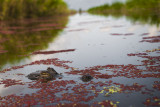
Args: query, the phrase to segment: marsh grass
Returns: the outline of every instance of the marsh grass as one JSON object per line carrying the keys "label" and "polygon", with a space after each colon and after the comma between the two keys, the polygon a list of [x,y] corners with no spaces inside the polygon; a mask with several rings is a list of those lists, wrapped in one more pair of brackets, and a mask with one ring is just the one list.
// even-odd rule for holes
{"label": "marsh grass", "polygon": [[0,0],[0,18],[1,20],[14,19],[32,18],[38,17],[53,16],[59,14],[64,14],[69,13],[69,11],[66,4],[63,0]]}
{"label": "marsh grass", "polygon": [[159,25],[160,23],[160,1],[158,0],[128,0],[124,3],[118,2],[113,3],[112,5],[106,4],[101,6],[95,7],[92,8],[88,10],[89,13],[94,14],[104,15],[106,16],[111,15],[117,17],[124,16],[124,15],[128,17],[126,18],[133,20],[133,21],[137,21],[138,20],[143,22],[144,23],[156,24]]}

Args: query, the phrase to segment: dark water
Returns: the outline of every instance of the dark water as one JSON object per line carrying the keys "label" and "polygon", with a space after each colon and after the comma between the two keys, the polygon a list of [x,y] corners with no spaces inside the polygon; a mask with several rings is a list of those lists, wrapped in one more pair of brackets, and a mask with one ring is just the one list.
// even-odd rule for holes
{"label": "dark water", "polygon": [[[159,72],[160,58],[159,54],[160,50],[160,29],[157,25],[143,24],[140,22],[131,22],[125,17],[118,18],[118,19],[111,16],[106,17],[93,15],[87,13],[77,14],[70,16],[67,26],[67,18],[62,20],[66,20],[63,23],[55,21],[51,19],[41,19],[35,22],[33,20],[33,26],[27,24],[21,28],[16,28],[16,30],[11,30],[17,33],[7,34],[5,28],[1,28],[5,33],[2,31],[0,37],[5,39],[0,41],[0,47],[1,72],[6,70],[6,72],[0,75],[1,82],[0,83],[0,95],[5,99],[0,101],[3,106],[5,102],[9,105],[16,104],[20,106],[27,106],[35,105],[40,106],[45,105],[47,106],[60,104],[62,107],[63,104],[71,106],[75,104],[82,106],[111,106],[116,107],[116,106],[125,107],[142,107],[146,105],[151,106],[159,106],[160,100],[160,80],[159,82],[160,74]],[[58,78],[47,83],[41,83],[36,81],[32,81],[25,77],[30,73],[40,70],[44,70],[48,67],[53,67],[58,73],[62,73],[63,78]],[[95,78],[91,81],[86,83],[81,81],[80,76],[88,73]],[[39,54],[41,53],[33,54],[33,52],[40,50],[47,53]],[[75,49],[74,51],[70,51],[67,49]],[[58,51],[58,53],[53,53],[53,51]],[[19,34],[22,32],[28,32],[26,33]],[[20,103],[13,103],[13,101],[18,102]],[[7,25],[7,31],[9,29]],[[60,32],[62,28],[64,30]],[[42,28],[39,30],[42,25]],[[23,25],[25,25],[24,21]],[[19,44],[21,44],[19,48]]]}

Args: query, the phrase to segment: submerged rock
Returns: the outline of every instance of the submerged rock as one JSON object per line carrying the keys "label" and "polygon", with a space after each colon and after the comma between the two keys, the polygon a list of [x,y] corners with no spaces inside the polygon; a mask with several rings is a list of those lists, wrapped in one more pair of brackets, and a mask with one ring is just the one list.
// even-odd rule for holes
{"label": "submerged rock", "polygon": [[28,75],[27,74],[28,79],[35,80],[41,79],[50,80],[55,78],[55,77],[59,75],[53,68],[48,67],[47,70],[43,70],[34,72]]}
{"label": "submerged rock", "polygon": [[83,82],[87,82],[92,80],[94,78],[88,74],[86,74],[82,76],[81,79]]}

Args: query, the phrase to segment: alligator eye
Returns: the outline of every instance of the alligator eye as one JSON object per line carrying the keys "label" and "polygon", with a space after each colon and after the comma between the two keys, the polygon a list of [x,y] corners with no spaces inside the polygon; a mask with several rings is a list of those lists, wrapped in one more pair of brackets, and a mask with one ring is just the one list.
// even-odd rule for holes
{"label": "alligator eye", "polygon": [[35,75],[35,77],[39,77],[39,75]]}

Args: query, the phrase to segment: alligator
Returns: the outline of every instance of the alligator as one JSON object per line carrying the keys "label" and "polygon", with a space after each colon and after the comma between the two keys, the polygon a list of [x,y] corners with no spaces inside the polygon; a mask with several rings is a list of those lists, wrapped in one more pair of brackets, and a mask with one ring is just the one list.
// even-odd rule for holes
{"label": "alligator", "polygon": [[92,80],[93,78],[91,75],[87,74],[86,74],[82,76],[81,79],[83,82],[87,82]]}
{"label": "alligator", "polygon": [[34,72],[29,74],[28,76],[27,74],[28,79],[33,80],[37,80],[42,79],[51,80],[55,78],[59,75],[53,68],[48,67],[47,70],[43,70]]}
{"label": "alligator", "polygon": [[[38,80],[42,79],[47,81],[55,79],[57,77],[61,77],[62,76],[60,72],[60,74],[56,72],[53,68],[48,67],[47,70],[41,70],[31,73],[28,75],[27,74],[28,79],[33,80]],[[88,74],[86,74],[84,75],[80,78],[83,82],[87,82],[92,80],[94,78]]]}

